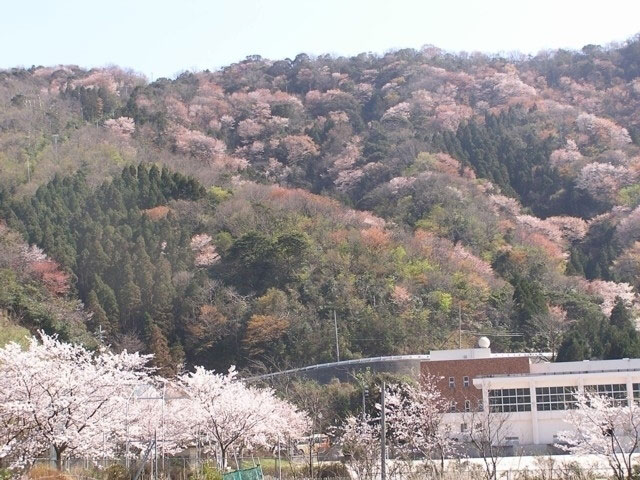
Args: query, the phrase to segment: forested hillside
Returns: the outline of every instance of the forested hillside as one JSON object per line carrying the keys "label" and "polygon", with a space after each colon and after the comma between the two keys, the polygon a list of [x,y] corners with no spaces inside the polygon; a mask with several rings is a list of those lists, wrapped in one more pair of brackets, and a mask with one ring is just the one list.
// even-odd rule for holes
{"label": "forested hillside", "polygon": [[186,72],[173,79],[148,80],[117,68],[86,70],[73,66],[0,70],[0,320],[16,330],[41,328],[87,344],[154,353],[156,365],[168,375],[184,364],[223,368],[233,363],[255,372],[336,360],[335,322],[341,358],[421,352],[457,343],[460,322],[469,343],[477,332],[492,334],[495,350],[549,349],[562,360],[640,356],[640,340],[635,330],[640,282],[640,38],[621,45],[508,58],[448,53],[433,47],[346,58],[297,56],[294,60],[268,60],[256,56],[213,72]]}

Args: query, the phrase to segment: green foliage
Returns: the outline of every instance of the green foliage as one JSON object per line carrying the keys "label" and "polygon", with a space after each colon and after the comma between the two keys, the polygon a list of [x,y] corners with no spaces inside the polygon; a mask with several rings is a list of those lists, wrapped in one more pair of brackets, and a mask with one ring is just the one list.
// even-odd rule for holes
{"label": "green foliage", "polygon": [[[151,314],[164,331],[155,335],[149,349],[157,354],[165,346],[167,334],[176,343],[178,336],[171,319],[176,298],[176,291],[169,285],[173,269],[179,270],[193,263],[189,242],[192,232],[171,215],[155,220],[142,210],[176,199],[196,200],[203,196],[205,190],[192,179],[157,168],[141,165],[125,168],[120,177],[105,183],[93,191],[88,185],[82,172],[63,179],[58,177],[38,190],[34,198],[9,205],[11,217],[19,221],[18,227],[26,232],[31,242],[42,245],[50,255],[72,270],[77,280],[78,294],[92,314],[91,327],[101,330],[108,341],[117,341],[121,333],[144,337],[144,317]],[[36,294],[24,292],[25,286],[17,284],[6,273],[0,277],[4,283],[3,296],[13,309],[19,309],[34,327],[69,335],[65,326],[58,328],[46,309],[40,309]],[[160,362],[164,366],[168,362],[164,357]],[[157,272],[161,278],[154,278]]]}
{"label": "green foliage", "polygon": [[[216,72],[190,73],[150,83],[118,69],[84,71],[74,66],[54,71],[37,68],[0,72],[0,89],[6,105],[0,116],[0,215],[31,244],[38,244],[71,275],[72,292],[52,296],[11,262],[0,265],[0,306],[29,329],[42,328],[75,339],[99,330],[116,347],[131,345],[157,354],[158,366],[168,372],[179,359],[221,369],[229,364],[285,366],[335,360],[334,314],[339,326],[339,346],[343,357],[421,352],[445,344],[460,311],[471,329],[518,330],[527,334],[520,342],[497,341],[499,348],[535,348],[549,305],[561,305],[578,327],[570,328],[562,356],[587,358],[628,353],[634,346],[624,344],[624,312],[618,312],[610,322],[600,316],[596,299],[569,290],[585,286],[564,274],[596,279],[633,281],[614,266],[635,239],[633,228],[623,242],[619,228],[629,213],[619,208],[591,223],[586,238],[568,237],[523,227],[518,215],[594,217],[620,204],[634,209],[640,201],[639,185],[605,181],[602,196],[579,185],[584,164],[610,162],[633,173],[639,135],[636,87],[639,40],[608,48],[589,46],[579,52],[561,51],[511,62],[499,57],[469,56],[407,49],[379,56],[364,54],[352,58],[298,55],[294,60],[268,61],[255,56]],[[579,127],[578,114],[596,111],[605,131]],[[86,324],[69,314],[76,295],[93,315]],[[501,212],[494,196],[500,193],[518,199],[524,208],[508,206]],[[552,152],[573,145],[567,165],[552,159]],[[195,233],[212,240],[200,251],[190,243]],[[197,180],[145,162],[152,162],[193,174]],[[360,211],[351,211],[328,197],[337,198]],[[119,132],[118,119],[130,126]],[[624,127],[636,145],[628,144]],[[48,90],[46,97],[29,93]]]}
{"label": "green foliage", "polygon": [[213,186],[207,192],[209,197],[215,204],[220,203],[231,198],[232,194],[231,190],[227,190],[218,186]]}
{"label": "green foliage", "polygon": [[513,300],[516,309],[515,326],[515,330],[525,334],[528,339],[535,335],[536,331],[534,323],[534,318],[538,315],[548,314],[548,310],[544,293],[540,285],[526,278],[515,276],[511,282],[514,286]]}
{"label": "green foliage", "polygon": [[262,292],[271,286],[286,284],[291,281],[298,270],[304,265],[306,256],[310,248],[310,240],[306,234],[299,232],[288,232],[272,237],[256,232],[249,232],[235,241],[230,250],[228,260],[237,267],[235,274],[242,279],[242,284],[238,284],[239,288],[250,288],[258,292]]}
{"label": "green foliage", "polygon": [[618,195],[620,204],[626,205],[631,208],[634,208],[640,205],[640,184],[635,184],[625,187],[619,190]]}
{"label": "green foliage", "polygon": [[[77,338],[83,334],[84,325],[76,325],[73,318],[62,318],[56,314],[74,309],[64,301],[52,298],[43,287],[35,282],[22,280],[14,271],[6,269],[0,269],[0,315],[3,310],[11,317],[21,319],[21,324],[33,331],[40,329],[50,334],[57,334],[64,339]],[[17,327],[8,327],[4,334],[11,340],[22,336],[24,330]]]}
{"label": "green foliage", "polygon": [[550,166],[548,160],[551,151],[559,146],[556,138],[541,140],[535,128],[535,114],[516,108],[499,115],[487,115],[482,123],[473,121],[459,127],[455,134],[445,133],[434,138],[434,145],[438,148],[443,147],[448,153],[462,161],[464,165],[470,165],[478,176],[489,179],[500,187],[506,194],[517,196],[525,206],[530,206],[534,212],[544,215],[557,214],[564,206],[550,204],[549,199],[564,186],[559,176]]}
{"label": "green foliage", "polygon": [[615,223],[609,219],[605,219],[604,221],[591,223],[587,236],[581,241],[573,246],[570,252],[570,261],[567,267],[567,274],[582,274],[588,279],[593,279],[598,278],[606,280],[614,280],[611,268],[613,262],[621,252],[615,235],[616,229]]}
{"label": "green foliage", "polygon": [[587,314],[570,329],[561,346],[558,353],[558,361],[575,361],[596,358],[610,359],[633,358],[640,356],[640,338],[631,319],[630,312],[621,299],[617,298],[609,320],[600,315]]}
{"label": "green foliage", "polygon": [[125,466],[118,464],[113,464],[106,468],[103,473],[105,480],[126,480],[130,478],[130,474],[127,470]]}
{"label": "green foliage", "polygon": [[14,342],[26,347],[28,343],[28,339],[31,335],[29,331],[25,328],[12,323],[8,318],[4,317],[0,314],[0,348],[4,347],[7,343]]}
{"label": "green foliage", "polygon": [[208,463],[204,463],[202,467],[202,477],[201,475],[202,480],[223,480],[223,474],[213,465]]}

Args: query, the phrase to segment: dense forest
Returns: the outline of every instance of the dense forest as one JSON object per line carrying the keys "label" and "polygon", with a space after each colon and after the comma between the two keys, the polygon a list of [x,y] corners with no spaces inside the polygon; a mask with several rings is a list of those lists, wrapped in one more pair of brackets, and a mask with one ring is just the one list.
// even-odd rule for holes
{"label": "dense forest", "polygon": [[549,350],[561,360],[639,356],[640,220],[640,37],[623,44],[516,57],[452,54],[432,47],[350,57],[306,56],[274,61],[255,56],[216,71],[191,72],[150,82],[138,74],[113,67],[88,71],[71,65],[0,71],[0,319],[3,341],[40,329],[86,344],[153,353],[156,366],[166,375],[195,364],[223,370],[232,363],[254,373],[336,360],[336,336],[342,359],[419,352],[456,345],[461,323],[464,344],[471,344],[479,331],[492,336],[494,350]]}

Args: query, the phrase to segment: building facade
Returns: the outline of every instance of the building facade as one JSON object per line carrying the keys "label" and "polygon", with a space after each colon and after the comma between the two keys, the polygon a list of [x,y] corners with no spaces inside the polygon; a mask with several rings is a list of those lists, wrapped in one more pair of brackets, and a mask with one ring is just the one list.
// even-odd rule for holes
{"label": "building facade", "polygon": [[587,391],[597,392],[609,397],[621,405],[640,400],[640,359],[606,360],[552,363],[545,360],[545,354],[493,354],[488,347],[463,350],[431,351],[429,360],[421,365],[421,373],[433,375],[438,378],[438,388],[445,397],[451,401],[451,412],[445,415],[445,421],[451,424],[453,433],[458,432],[463,438],[472,418],[479,418],[479,412],[489,412],[505,419],[504,445],[554,445],[558,432],[572,427],[564,421],[568,411],[575,406],[575,395]]}

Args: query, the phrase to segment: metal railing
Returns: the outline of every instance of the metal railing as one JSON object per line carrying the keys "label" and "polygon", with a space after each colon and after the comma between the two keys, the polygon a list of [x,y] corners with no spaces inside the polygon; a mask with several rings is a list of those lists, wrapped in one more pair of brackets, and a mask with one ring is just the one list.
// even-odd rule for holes
{"label": "metal railing", "polygon": [[[334,362],[323,363],[265,374],[248,377],[245,380],[261,380],[283,375],[299,373],[337,367],[366,364],[389,362],[410,361],[431,361],[431,354],[412,354],[410,355],[402,355],[388,356],[372,357]],[[490,358],[514,358],[518,357],[539,358],[551,358],[551,352],[531,352],[529,353],[491,353]],[[464,360],[474,360],[472,359],[461,359]],[[450,359],[453,360],[461,360],[459,359]]]}
{"label": "metal railing", "polygon": [[360,359],[347,360],[338,362],[333,362],[318,364],[275,372],[246,378],[246,380],[259,380],[269,378],[276,376],[328,368],[345,366],[362,364],[386,362],[414,360],[417,361],[428,361],[431,356],[427,354],[417,355],[402,355],[392,356],[372,357]]}

